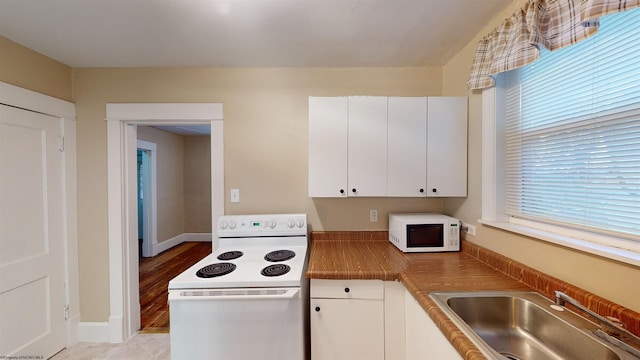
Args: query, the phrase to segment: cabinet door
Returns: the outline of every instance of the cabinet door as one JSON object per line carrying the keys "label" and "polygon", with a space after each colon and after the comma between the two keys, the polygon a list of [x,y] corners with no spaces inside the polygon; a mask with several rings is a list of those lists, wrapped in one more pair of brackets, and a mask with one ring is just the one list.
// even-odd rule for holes
{"label": "cabinet door", "polygon": [[405,348],[407,360],[430,359],[436,359],[461,360],[462,358],[448,340],[442,333],[437,326],[424,310],[408,291],[405,292],[406,328],[406,346]]}
{"label": "cabinet door", "polygon": [[347,129],[348,97],[309,97],[309,106],[308,181],[309,197],[347,197]]}
{"label": "cabinet door", "polygon": [[344,299],[318,299],[312,298],[310,302],[311,306],[310,312],[311,334],[311,360],[367,360],[384,359],[384,309],[382,300]]}
{"label": "cabinet door", "polygon": [[467,196],[467,97],[428,97],[427,154],[427,196],[441,197],[452,196]]}
{"label": "cabinet door", "polygon": [[348,188],[349,196],[386,196],[387,184],[387,97],[349,97],[348,110]]}
{"label": "cabinet door", "polygon": [[388,196],[405,197],[426,197],[426,172],[427,128],[427,97],[389,97],[388,102],[388,192]]}

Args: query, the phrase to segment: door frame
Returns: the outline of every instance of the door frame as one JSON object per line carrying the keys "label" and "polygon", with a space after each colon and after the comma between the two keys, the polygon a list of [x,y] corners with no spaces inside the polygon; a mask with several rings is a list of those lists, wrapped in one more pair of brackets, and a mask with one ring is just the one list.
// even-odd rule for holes
{"label": "door frame", "polygon": [[143,237],[142,252],[144,257],[152,257],[156,255],[157,235],[157,144],[151,142],[137,139],[137,149],[140,149],[149,154],[149,161],[147,169],[147,174],[145,188],[145,196],[143,200]]}
{"label": "door frame", "polygon": [[78,330],[80,322],[80,306],[79,283],[77,221],[77,171],[76,148],[76,120],[75,104],[30,90],[0,81],[0,103],[7,105],[41,113],[58,118],[61,123],[61,136],[63,140],[64,191],[63,198],[64,214],[63,235],[64,257],[64,292],[66,308],[60,310],[66,312],[66,346],[68,347],[78,342]]}
{"label": "door frame", "polygon": [[223,103],[106,103],[107,137],[108,195],[109,263],[110,310],[109,321],[109,342],[119,343],[135,335],[140,326],[140,310],[139,306],[137,242],[131,239],[137,239],[137,212],[135,167],[137,162],[136,152],[137,146],[136,125],[170,125],[209,124],[211,128],[211,172],[212,222],[216,223],[218,217],[224,214],[224,178]]}

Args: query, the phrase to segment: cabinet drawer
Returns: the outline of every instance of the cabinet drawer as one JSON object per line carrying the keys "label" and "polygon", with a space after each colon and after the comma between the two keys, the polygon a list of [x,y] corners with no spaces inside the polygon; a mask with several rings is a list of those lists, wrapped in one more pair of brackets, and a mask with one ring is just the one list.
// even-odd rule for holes
{"label": "cabinet drawer", "polygon": [[378,299],[382,300],[384,297],[384,290],[383,281],[379,280],[333,280],[311,279],[310,294],[310,298],[332,298],[339,299],[343,298],[358,299]]}

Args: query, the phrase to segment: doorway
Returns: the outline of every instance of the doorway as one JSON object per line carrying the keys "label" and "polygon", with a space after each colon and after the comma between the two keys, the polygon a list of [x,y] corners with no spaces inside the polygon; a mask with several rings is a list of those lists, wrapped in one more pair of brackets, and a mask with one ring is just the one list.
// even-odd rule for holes
{"label": "doorway", "polygon": [[137,188],[138,210],[138,230],[139,252],[139,257],[143,258],[143,242],[145,241],[144,228],[147,223],[144,218],[145,215],[148,211],[148,207],[146,210],[144,205],[145,199],[149,195],[145,196],[146,183],[148,174],[148,170],[146,168],[148,161],[148,155],[145,151],[138,148],[137,151]]}
{"label": "doorway", "polygon": [[[167,332],[169,328],[167,288],[170,280],[201,258],[202,250],[212,253],[211,181],[211,129],[209,125],[151,126],[137,125],[136,173],[137,187],[136,193],[138,221],[138,236],[133,240],[140,243],[139,274],[140,332]],[[154,241],[149,242],[149,227],[156,232]],[[149,210],[155,211],[156,221],[149,222]],[[149,187],[159,195],[150,201]]]}
{"label": "doorway", "polygon": [[137,140],[136,163],[136,170],[137,189],[136,194],[138,210],[138,250],[139,258],[146,257],[150,257],[155,256],[154,247],[157,242],[157,159],[157,144],[149,141]]}
{"label": "doorway", "polygon": [[109,342],[121,342],[135,334],[140,325],[138,270],[137,214],[136,183],[137,146],[136,125],[166,125],[207,124],[211,126],[211,211],[212,223],[216,223],[218,217],[224,214],[223,105],[218,103],[174,104],[107,104],[108,172],[109,244],[109,261],[110,291]]}

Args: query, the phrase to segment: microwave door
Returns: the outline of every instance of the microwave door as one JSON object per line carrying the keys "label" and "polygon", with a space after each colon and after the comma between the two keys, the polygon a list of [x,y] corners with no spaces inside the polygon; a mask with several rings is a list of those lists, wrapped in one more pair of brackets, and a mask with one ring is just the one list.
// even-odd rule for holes
{"label": "microwave door", "polygon": [[418,225],[407,225],[407,248],[419,248],[417,247],[429,248],[444,247],[444,224],[420,224]]}

